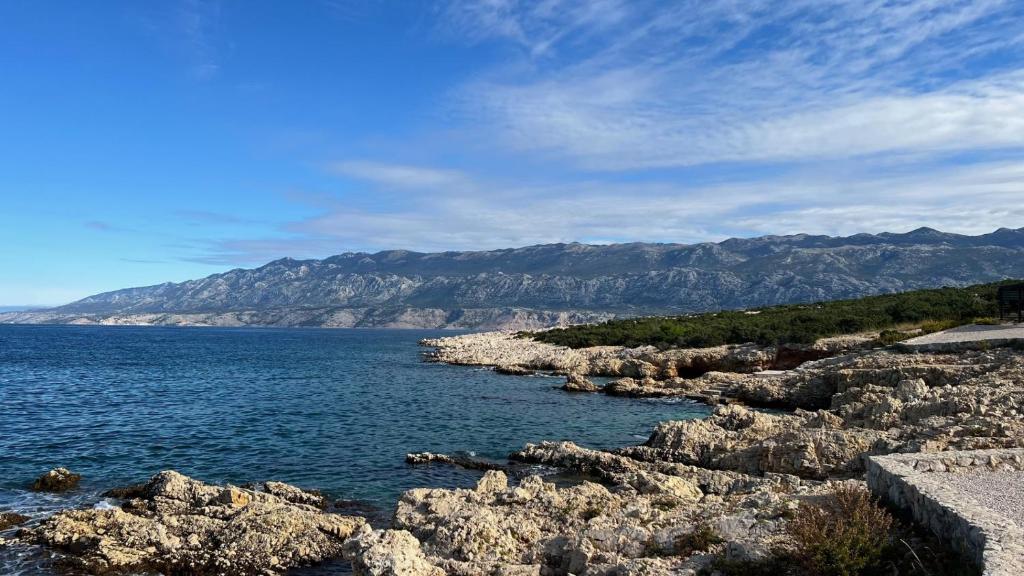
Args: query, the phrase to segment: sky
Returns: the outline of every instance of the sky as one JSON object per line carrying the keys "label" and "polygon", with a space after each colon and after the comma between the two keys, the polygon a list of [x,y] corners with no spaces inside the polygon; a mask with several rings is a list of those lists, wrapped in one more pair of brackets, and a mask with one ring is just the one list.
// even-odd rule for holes
{"label": "sky", "polygon": [[698,242],[769,234],[903,232],[924,226],[971,235],[1024,226],[1024,3],[1017,0],[591,0],[394,0],[224,0],[61,2],[46,0],[3,0],[0,14],[0,305],[55,305],[106,290],[193,278],[284,257],[309,258],[354,251],[488,249],[558,242]]}

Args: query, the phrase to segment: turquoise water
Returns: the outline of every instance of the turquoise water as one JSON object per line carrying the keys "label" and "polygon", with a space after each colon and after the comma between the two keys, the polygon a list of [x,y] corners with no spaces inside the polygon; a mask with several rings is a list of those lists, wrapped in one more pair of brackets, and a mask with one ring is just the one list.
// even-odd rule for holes
{"label": "turquoise water", "polygon": [[[144,480],[161,469],[174,469],[209,482],[241,482],[273,479],[322,490],[333,497],[366,501],[389,511],[402,491],[417,486],[470,486],[480,473],[441,466],[413,467],[403,462],[409,451],[464,451],[499,459],[530,441],[570,439],[587,446],[608,448],[641,442],[657,421],[701,417],[708,409],[698,404],[568,394],[557,389],[560,378],[503,376],[485,369],[423,363],[418,339],[445,334],[437,331],[205,328],[0,326],[0,510],[15,508],[41,514],[66,504],[89,505],[103,489]],[[36,476],[55,466],[69,467],[85,476],[82,490],[67,496],[42,499],[23,490]]]}

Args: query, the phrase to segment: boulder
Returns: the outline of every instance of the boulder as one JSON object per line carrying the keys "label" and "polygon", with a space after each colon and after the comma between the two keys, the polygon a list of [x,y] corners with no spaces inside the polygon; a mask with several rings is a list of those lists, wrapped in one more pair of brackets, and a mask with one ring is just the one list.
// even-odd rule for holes
{"label": "boulder", "polygon": [[445,464],[473,470],[491,470],[508,471],[508,466],[495,462],[460,453],[452,454],[445,454],[427,452],[409,453],[405,456],[407,464],[419,465],[436,463],[439,464]]}
{"label": "boulder", "polygon": [[24,515],[12,512],[0,512],[0,531],[6,530],[15,526],[17,526],[29,520],[29,517]]}
{"label": "boulder", "polygon": [[920,378],[908,379],[902,380],[897,384],[896,391],[896,397],[904,402],[909,402],[921,399],[925,397],[928,391],[928,387],[924,380]]}
{"label": "boulder", "polygon": [[505,491],[508,487],[508,480],[506,474],[500,471],[491,470],[486,472],[483,477],[479,480],[476,488],[476,492],[482,494],[492,494]]}
{"label": "boulder", "polygon": [[303,490],[291,485],[280,482],[269,481],[262,484],[266,492],[290,502],[297,504],[302,504],[319,508],[323,508],[326,504],[326,500],[320,492]]}
{"label": "boulder", "polygon": [[445,571],[429,562],[422,550],[419,542],[410,532],[403,530],[373,530],[365,525],[349,539],[345,546],[345,555],[351,562],[355,576],[445,576]]}
{"label": "boulder", "polygon": [[500,374],[510,375],[525,376],[534,374],[534,371],[524,367],[512,364],[505,364],[501,365],[495,366],[494,371]]}
{"label": "boulder", "polygon": [[566,382],[562,387],[563,390],[570,392],[595,392],[600,389],[582,374],[574,372],[566,375]]}
{"label": "boulder", "polygon": [[62,467],[53,469],[36,479],[31,486],[32,490],[38,492],[63,492],[77,488],[82,476]]}

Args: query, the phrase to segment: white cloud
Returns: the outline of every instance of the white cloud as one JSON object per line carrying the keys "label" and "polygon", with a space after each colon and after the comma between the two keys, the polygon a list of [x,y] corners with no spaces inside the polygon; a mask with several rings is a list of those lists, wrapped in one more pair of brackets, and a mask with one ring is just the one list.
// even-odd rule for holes
{"label": "white cloud", "polygon": [[925,226],[972,235],[1022,225],[1024,184],[1024,4],[1010,0],[692,0],[680,1],[461,0],[444,3],[444,33],[472,44],[507,43],[514,56],[452,89],[443,129],[437,157],[454,158],[474,172],[369,159],[337,161],[326,168],[368,192],[388,196],[385,202],[306,201],[316,215],[282,225],[273,238],[216,241],[208,257],[220,262],[257,262],[284,255],[311,257],[347,251],[404,248],[419,250],[483,249],[555,242],[663,241],[688,243],[761,234],[899,232]]}
{"label": "white cloud", "polygon": [[463,187],[470,181],[465,175],[458,171],[388,163],[357,160],[348,160],[333,163],[328,166],[328,170],[332,173],[372,182],[386,187],[397,188],[429,189],[447,187]]}
{"label": "white cloud", "polygon": [[178,11],[179,28],[184,40],[184,47],[188,57],[191,61],[191,72],[198,80],[207,80],[216,76],[220,70],[217,51],[214,40],[216,24],[220,16],[221,8],[220,0],[186,0],[180,4]]}
{"label": "white cloud", "polygon": [[543,56],[557,44],[569,38],[590,35],[606,31],[619,24],[626,18],[627,4],[624,0],[591,0],[583,2],[571,0],[456,0],[445,4],[442,10],[445,31],[450,34],[460,36],[475,42],[496,38],[510,40],[526,49],[531,56]]}
{"label": "white cloud", "polygon": [[508,185],[500,182],[470,181],[472,187],[495,192],[483,198],[458,192],[411,196],[401,208],[375,212],[337,204],[319,207],[318,215],[286,224],[278,237],[214,242],[202,262],[257,264],[280,256],[321,257],[346,251],[403,248],[426,251],[491,249],[544,243],[578,241],[602,243],[640,241],[695,243],[731,237],[802,233],[844,235],[863,232],[908,231],[923,226],[967,234],[987,233],[999,227],[1019,227],[1024,220],[1024,209],[1018,201],[1024,196],[1024,161],[1007,161],[952,167],[896,165],[881,175],[873,164],[846,167],[844,178],[836,178],[833,169],[717,185],[689,186],[671,182],[614,183],[595,181],[543,186]]}
{"label": "white cloud", "polygon": [[[546,19],[512,1],[475,4],[489,7],[482,15],[458,2],[460,18],[452,20],[474,40],[486,34],[523,43],[561,46],[560,58],[543,58],[512,73],[505,67],[465,85],[456,96],[466,119],[481,126],[486,138],[501,141],[514,150],[552,159],[567,159],[590,171],[686,166],[726,161],[794,161],[852,157],[888,152],[915,153],[1024,147],[1024,78],[1020,72],[1023,13],[1018,4],[1002,0],[902,0],[803,0],[790,2],[713,0],[697,2],[615,5],[614,17],[591,22],[578,16],[578,11],[545,11]],[[542,41],[524,31],[552,25],[560,21],[559,33],[542,34]]]}

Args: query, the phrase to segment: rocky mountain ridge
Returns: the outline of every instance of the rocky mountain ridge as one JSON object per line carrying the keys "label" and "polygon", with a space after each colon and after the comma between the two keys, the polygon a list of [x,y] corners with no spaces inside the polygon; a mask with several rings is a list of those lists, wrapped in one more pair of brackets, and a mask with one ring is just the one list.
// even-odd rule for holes
{"label": "rocky mountain ridge", "polygon": [[607,245],[557,244],[488,251],[424,253],[397,250],[374,253],[346,253],[319,260],[280,259],[254,269],[237,269],[186,282],[131,288],[99,294],[54,309],[0,313],[0,323],[69,323],[458,328],[528,328],[636,315],[673,314],[844,298],[938,286],[957,286],[1024,276],[1024,229],[1002,229],[981,236],[965,236],[923,228],[904,234],[859,234],[847,237],[801,235],[765,237],[688,245],[635,243]]}

